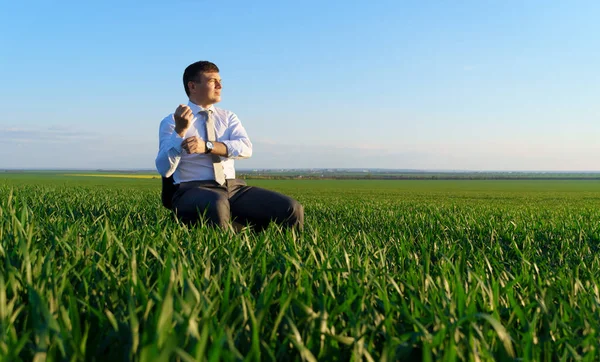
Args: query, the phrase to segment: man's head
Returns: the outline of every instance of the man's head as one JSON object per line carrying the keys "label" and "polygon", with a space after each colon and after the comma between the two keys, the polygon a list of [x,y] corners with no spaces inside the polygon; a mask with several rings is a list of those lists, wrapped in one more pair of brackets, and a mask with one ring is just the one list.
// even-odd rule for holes
{"label": "man's head", "polygon": [[185,69],[183,77],[184,88],[188,96],[191,101],[202,106],[207,106],[219,102],[221,99],[221,94],[222,84],[218,67],[214,64],[208,61],[199,61],[190,65]]}

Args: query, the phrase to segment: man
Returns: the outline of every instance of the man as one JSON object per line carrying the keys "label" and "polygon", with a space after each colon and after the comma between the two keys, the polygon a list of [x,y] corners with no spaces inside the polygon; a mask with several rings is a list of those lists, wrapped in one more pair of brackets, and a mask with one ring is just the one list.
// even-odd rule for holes
{"label": "man", "polygon": [[243,225],[249,224],[261,230],[267,227],[271,221],[286,227],[302,228],[304,216],[303,206],[295,200],[285,195],[261,188],[249,186],[242,180],[235,178],[234,159],[250,158],[252,154],[252,144],[238,117],[232,112],[213,106],[221,100],[222,82],[217,65],[207,61],[199,61],[188,66],[183,73],[184,88],[189,100],[187,105],[180,104],[175,112],[162,120],[159,131],[159,149],[156,161],[157,170],[164,177],[173,177],[174,183],[180,185],[172,198],[172,207],[177,217],[187,224],[195,224],[203,215],[210,224],[225,228],[233,221]]}

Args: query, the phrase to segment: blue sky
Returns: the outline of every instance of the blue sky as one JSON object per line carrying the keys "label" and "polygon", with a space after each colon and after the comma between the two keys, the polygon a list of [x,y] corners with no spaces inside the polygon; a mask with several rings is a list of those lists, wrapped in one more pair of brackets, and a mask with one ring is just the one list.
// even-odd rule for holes
{"label": "blue sky", "polygon": [[185,66],[197,60],[211,60],[219,66],[224,83],[222,107],[237,113],[254,143],[254,157],[236,162],[238,168],[366,167],[447,170],[600,170],[600,67],[600,1],[393,1],[306,1],[300,2],[248,1],[107,1],[99,2],[3,1],[0,7],[0,168],[154,168],[160,120],[187,100],[180,80]]}

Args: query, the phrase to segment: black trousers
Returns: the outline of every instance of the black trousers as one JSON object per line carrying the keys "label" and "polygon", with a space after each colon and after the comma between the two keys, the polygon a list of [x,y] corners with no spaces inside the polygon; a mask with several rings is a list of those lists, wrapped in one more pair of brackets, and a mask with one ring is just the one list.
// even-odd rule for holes
{"label": "black trousers", "polygon": [[233,221],[243,225],[250,225],[256,229],[261,230],[265,229],[272,221],[285,227],[303,228],[304,220],[304,213],[303,206],[297,201],[283,194],[257,187],[249,186],[242,179],[227,179],[225,185],[220,185],[215,181],[195,181],[181,183],[178,189],[173,196],[172,203],[174,212],[181,221],[189,225],[197,223],[200,218],[204,216],[207,222],[215,226],[226,227]]}

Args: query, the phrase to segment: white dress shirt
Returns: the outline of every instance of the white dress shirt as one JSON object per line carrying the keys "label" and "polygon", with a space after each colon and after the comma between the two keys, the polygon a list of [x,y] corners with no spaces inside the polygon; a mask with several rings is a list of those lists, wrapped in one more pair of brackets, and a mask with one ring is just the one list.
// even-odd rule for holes
{"label": "white dress shirt", "polygon": [[[180,146],[184,139],[194,136],[199,136],[202,140],[207,141],[206,126],[206,117],[197,113],[206,109],[191,102],[187,102],[194,115],[189,128],[182,138],[175,130],[174,114],[170,114],[161,121],[159,131],[159,151],[155,161],[157,170],[162,176],[167,177],[173,176],[174,182],[178,184],[183,182],[215,179],[212,157],[210,154],[189,154]],[[248,136],[238,117],[232,112],[212,106],[205,110],[212,110],[215,123],[215,131],[216,141],[224,143],[227,148],[227,157],[221,157],[225,178],[230,179],[235,178],[234,159],[250,158],[252,154],[252,145]]]}

